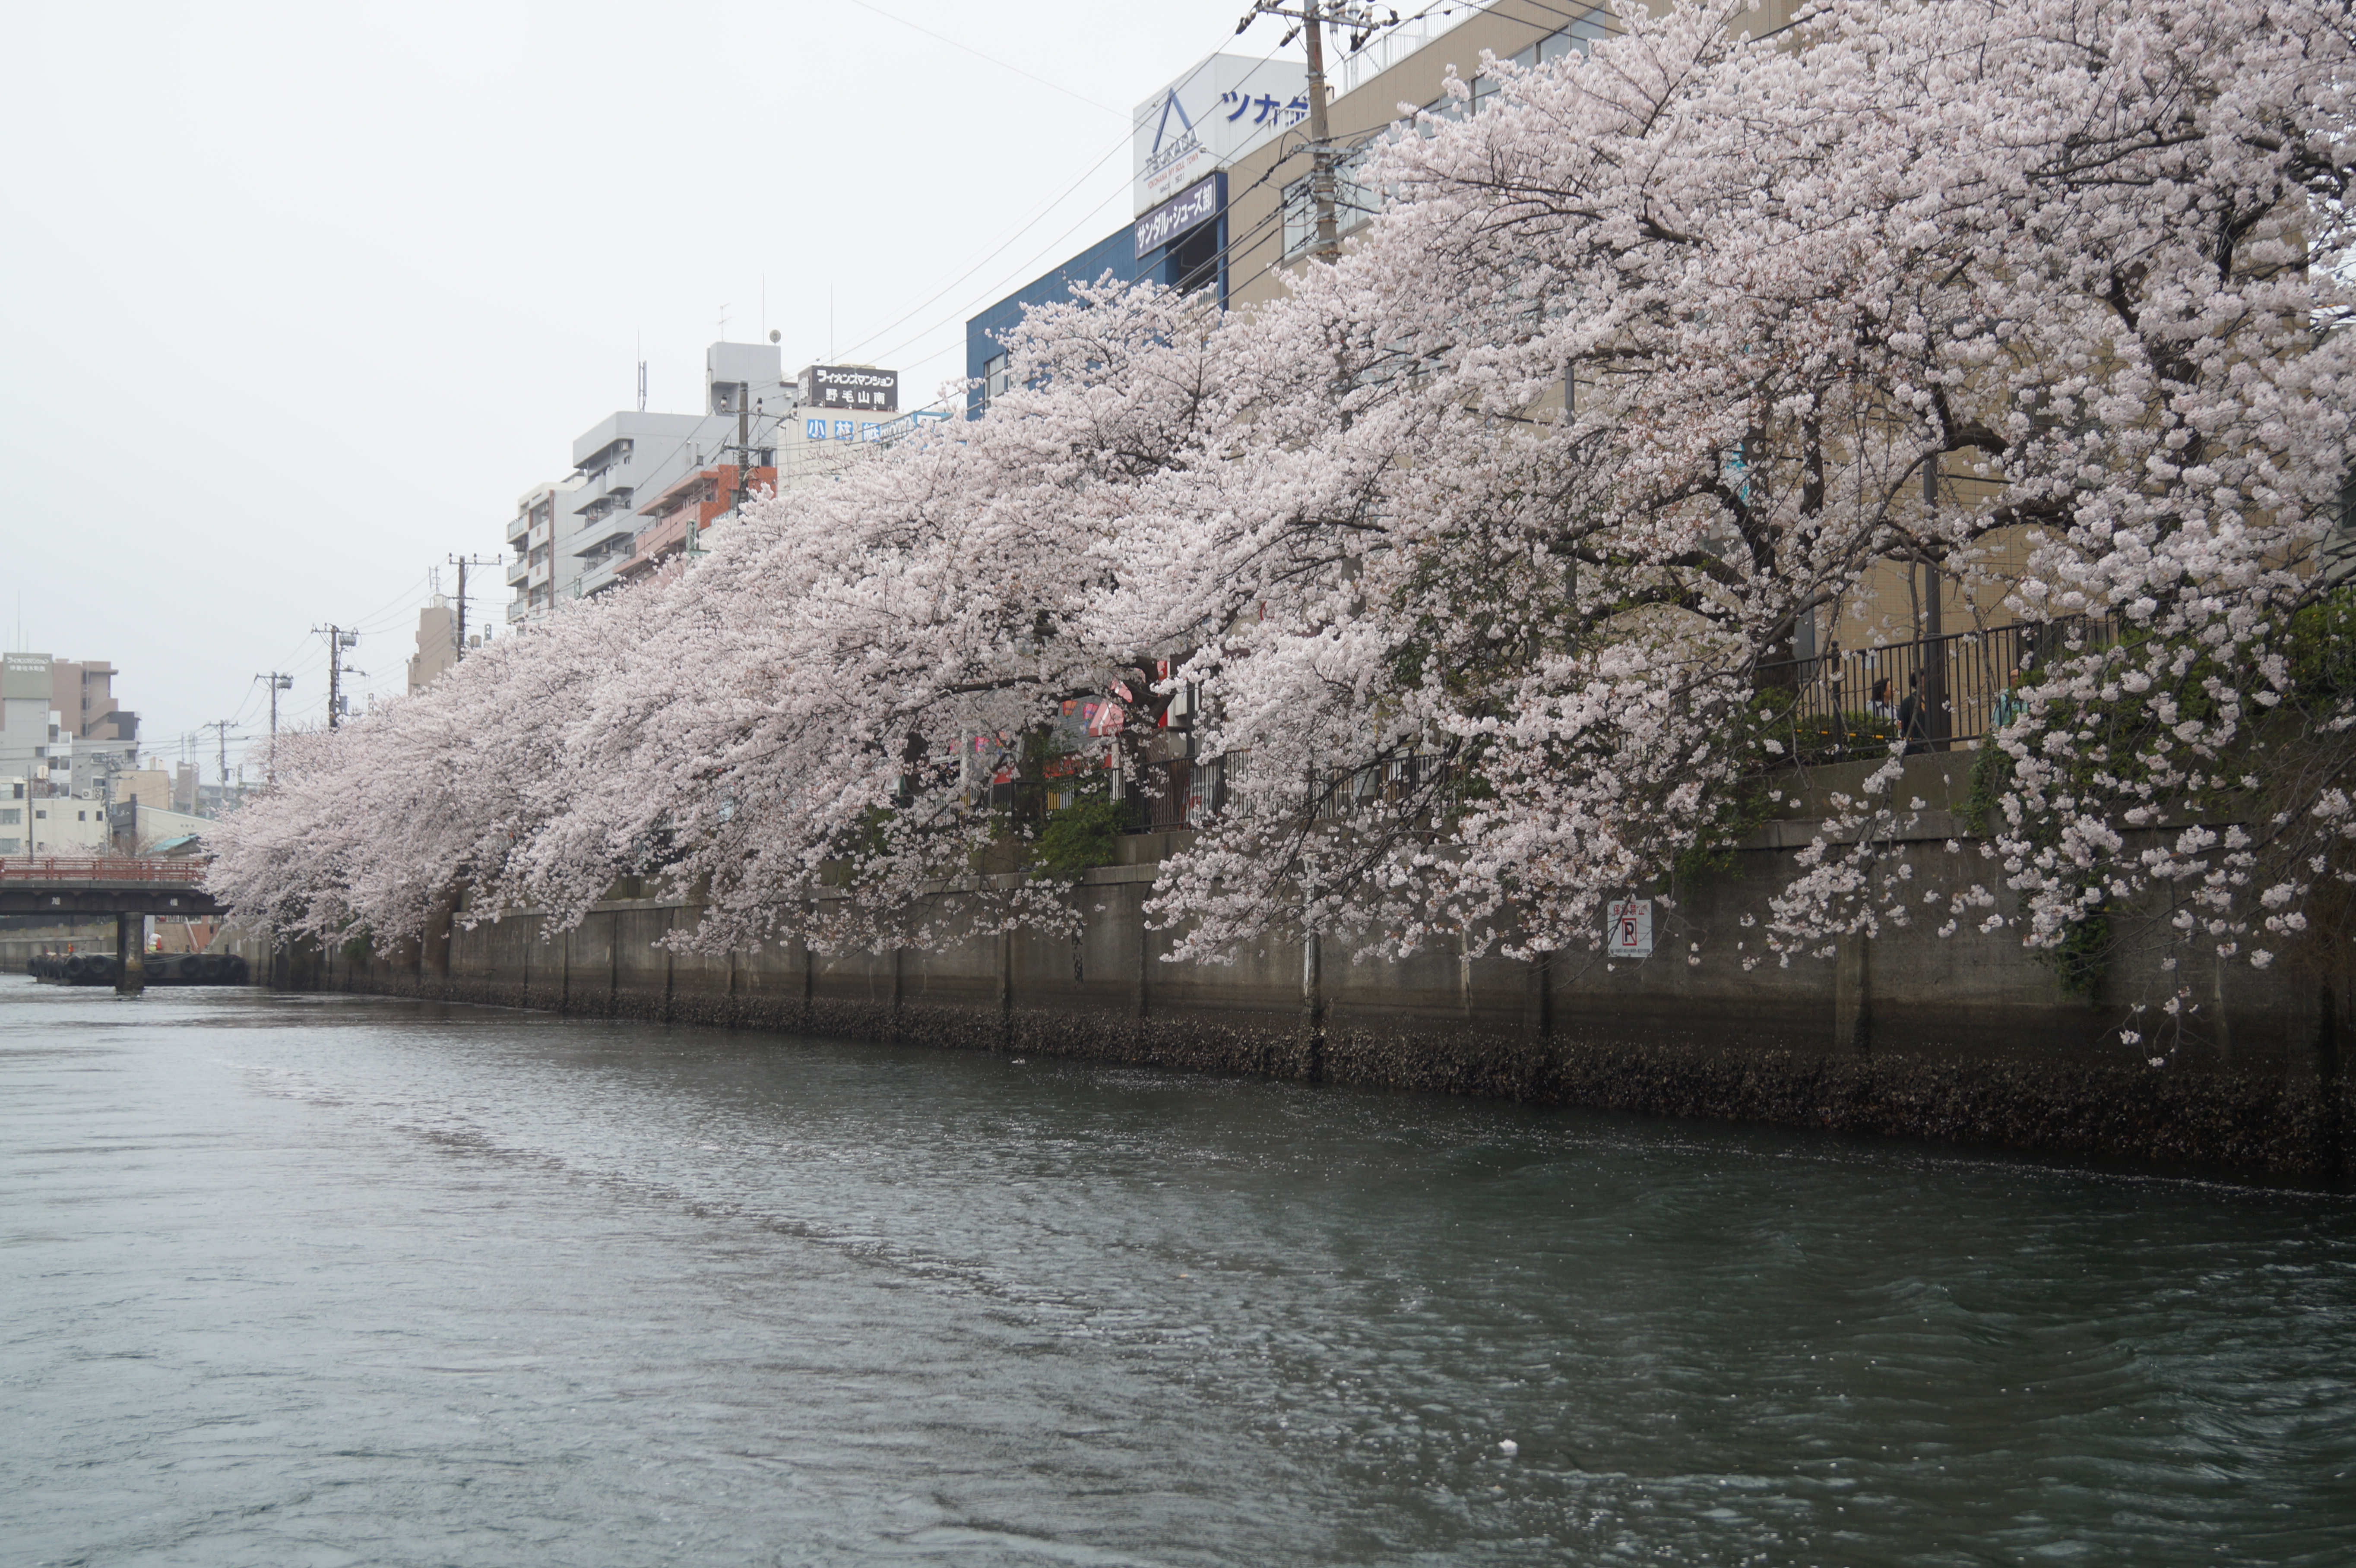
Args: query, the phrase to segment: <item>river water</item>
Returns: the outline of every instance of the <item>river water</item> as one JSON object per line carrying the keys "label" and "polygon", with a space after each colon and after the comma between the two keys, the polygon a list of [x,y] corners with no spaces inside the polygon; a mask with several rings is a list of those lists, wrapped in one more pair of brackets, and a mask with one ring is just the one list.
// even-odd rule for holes
{"label": "river water", "polygon": [[140,1564],[1869,1564],[2356,1563],[2356,1201],[1783,1134],[1244,1081],[336,997],[157,991],[137,1000],[0,979],[0,1558],[11,1563]]}

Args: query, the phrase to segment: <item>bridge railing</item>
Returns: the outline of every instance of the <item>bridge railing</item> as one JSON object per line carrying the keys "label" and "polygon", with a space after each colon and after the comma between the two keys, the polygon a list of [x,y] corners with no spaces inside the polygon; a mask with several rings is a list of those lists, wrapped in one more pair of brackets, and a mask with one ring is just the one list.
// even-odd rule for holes
{"label": "bridge railing", "polygon": [[208,868],[206,860],[184,858],[154,858],[49,857],[0,857],[0,883],[12,882],[126,882],[191,885],[202,881]]}

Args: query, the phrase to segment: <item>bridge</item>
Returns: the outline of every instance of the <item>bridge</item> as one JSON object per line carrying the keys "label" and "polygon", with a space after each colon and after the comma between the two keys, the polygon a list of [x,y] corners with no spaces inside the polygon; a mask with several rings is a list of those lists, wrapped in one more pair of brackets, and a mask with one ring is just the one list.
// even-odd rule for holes
{"label": "bridge", "polygon": [[218,916],[222,906],[200,887],[208,868],[205,860],[173,858],[117,859],[106,858],[32,857],[0,859],[0,914],[70,917],[112,914],[116,920],[116,952],[124,957],[116,987],[121,992],[145,989],[144,943],[145,917],[158,915],[182,917]]}

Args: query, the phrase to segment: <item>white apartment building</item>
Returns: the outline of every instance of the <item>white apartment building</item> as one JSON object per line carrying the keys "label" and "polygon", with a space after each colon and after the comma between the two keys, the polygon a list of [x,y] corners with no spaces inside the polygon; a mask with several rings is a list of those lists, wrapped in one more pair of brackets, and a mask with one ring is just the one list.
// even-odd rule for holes
{"label": "white apartment building", "polygon": [[41,795],[39,781],[24,778],[0,778],[0,858],[27,855],[72,857],[102,854],[109,842],[108,811],[103,798]]}
{"label": "white apartment building", "polygon": [[[733,502],[740,462],[749,461],[745,487],[789,489],[835,473],[867,449],[914,425],[914,417],[899,414],[897,375],[871,367],[811,367],[788,379],[776,344],[720,343],[707,347],[705,408],[698,414],[616,411],[574,442],[572,476],[527,490],[508,529],[510,623],[533,619],[569,599],[590,596],[644,573],[653,561],[695,545],[686,534],[710,525],[714,508],[703,500],[717,490]],[[681,522],[681,513],[697,507],[693,523]]]}
{"label": "white apartment building", "polygon": [[639,509],[701,468],[735,458],[742,408],[757,466],[773,464],[777,422],[792,388],[780,378],[780,354],[776,345],[716,343],[707,349],[705,409],[690,414],[617,411],[585,432],[573,444],[573,473],[563,481],[536,485],[522,496],[506,534],[511,555],[507,576],[513,596],[506,615],[511,623],[536,618],[561,603],[610,586],[645,522]]}

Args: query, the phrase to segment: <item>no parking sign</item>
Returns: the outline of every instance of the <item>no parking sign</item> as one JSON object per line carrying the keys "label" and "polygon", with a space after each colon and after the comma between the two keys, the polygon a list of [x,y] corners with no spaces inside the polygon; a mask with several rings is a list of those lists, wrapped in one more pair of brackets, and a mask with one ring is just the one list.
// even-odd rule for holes
{"label": "no parking sign", "polygon": [[1610,906],[1610,926],[1606,943],[1607,957],[1642,958],[1649,956],[1653,949],[1652,900],[1628,900],[1612,902]]}

